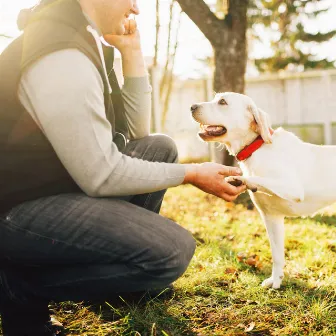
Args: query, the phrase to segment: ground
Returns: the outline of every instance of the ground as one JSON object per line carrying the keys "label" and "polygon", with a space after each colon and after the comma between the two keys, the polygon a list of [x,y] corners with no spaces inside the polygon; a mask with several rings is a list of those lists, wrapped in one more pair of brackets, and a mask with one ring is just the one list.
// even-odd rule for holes
{"label": "ground", "polygon": [[160,335],[164,336],[193,335],[197,336],[214,335],[336,335],[336,207],[331,207],[324,212],[309,219],[286,219],[286,278],[280,290],[264,289],[259,284],[271,273],[271,253],[265,229],[256,210],[249,210],[249,203],[237,204],[227,203],[215,197],[206,194],[188,185],[168,190],[161,214],[172,219],[192,232],[197,242],[197,250],[188,270],[175,284],[175,294],[172,298],[162,301],[155,299],[147,303],[115,305],[107,302],[101,306],[89,306],[82,304],[67,303],[53,306],[56,315],[66,327],[69,335],[128,335],[149,336]]}

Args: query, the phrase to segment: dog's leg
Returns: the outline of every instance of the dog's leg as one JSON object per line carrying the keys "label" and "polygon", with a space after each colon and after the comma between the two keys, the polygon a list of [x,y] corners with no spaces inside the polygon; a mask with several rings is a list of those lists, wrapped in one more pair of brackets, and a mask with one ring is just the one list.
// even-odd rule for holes
{"label": "dog's leg", "polygon": [[304,199],[304,189],[294,178],[290,179],[286,178],[280,179],[267,178],[256,176],[247,177],[239,176],[231,176],[226,178],[226,181],[233,185],[237,185],[237,183],[246,184],[247,188],[254,192],[260,192],[265,193],[269,195],[276,195],[284,199],[291,201],[298,202],[302,202]]}
{"label": "dog's leg", "polygon": [[261,214],[265,224],[269,238],[270,244],[271,246],[273,262],[272,275],[271,277],[263,281],[262,286],[265,287],[271,287],[275,289],[280,288],[282,281],[284,275],[283,270],[285,264],[284,247],[285,232],[284,227],[284,216],[273,216],[269,215]]}

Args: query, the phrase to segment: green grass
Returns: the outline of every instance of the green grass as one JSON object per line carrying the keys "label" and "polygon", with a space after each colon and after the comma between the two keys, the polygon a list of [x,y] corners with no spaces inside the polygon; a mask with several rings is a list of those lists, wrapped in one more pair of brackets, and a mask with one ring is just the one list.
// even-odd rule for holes
{"label": "green grass", "polygon": [[[249,210],[241,204],[232,205],[187,185],[169,190],[166,196],[161,213],[177,222],[192,232],[197,242],[197,251],[186,273],[175,284],[175,297],[165,301],[154,300],[144,304],[125,304],[117,307],[107,304],[100,306],[88,307],[81,304],[65,303],[55,307],[56,316],[67,328],[69,335],[163,335],[193,335],[197,336],[210,335],[336,335],[336,215],[336,208],[331,208],[327,211],[312,218],[286,220],[286,278],[280,290],[264,289],[260,286],[262,280],[269,276],[271,271],[271,253],[265,229],[256,210]],[[242,254],[251,260],[251,266],[246,264]]]}

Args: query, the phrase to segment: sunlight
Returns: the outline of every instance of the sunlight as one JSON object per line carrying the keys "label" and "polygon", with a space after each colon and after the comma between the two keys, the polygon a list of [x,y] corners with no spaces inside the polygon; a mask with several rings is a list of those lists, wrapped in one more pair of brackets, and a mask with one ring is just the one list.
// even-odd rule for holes
{"label": "sunlight", "polygon": [[[183,77],[190,77],[199,76],[204,70],[204,66],[199,60],[211,56],[212,50],[210,43],[204,37],[192,21],[187,16],[183,14],[179,40],[179,47],[176,58],[176,64],[175,73]],[[146,56],[154,56],[155,30],[155,0],[138,0],[141,13],[136,19],[138,24],[141,35],[143,51]],[[20,9],[30,7],[36,4],[37,0],[0,0],[0,32],[6,35],[16,37],[20,33],[16,26],[16,19]],[[320,30],[324,32],[329,30],[336,29],[336,4],[331,0],[323,2],[324,4],[333,6],[328,13],[322,15],[316,20],[307,20],[307,30],[313,34]],[[169,1],[160,1],[161,13],[161,29],[159,61],[160,63],[164,62],[166,46],[165,43],[168,34],[169,12]],[[267,35],[262,29],[259,33],[262,38],[262,43],[257,41],[251,50],[251,57],[268,57],[271,51]],[[330,59],[336,58],[336,38],[331,41],[312,48],[318,55]],[[0,52],[7,46],[11,39],[0,38]]]}

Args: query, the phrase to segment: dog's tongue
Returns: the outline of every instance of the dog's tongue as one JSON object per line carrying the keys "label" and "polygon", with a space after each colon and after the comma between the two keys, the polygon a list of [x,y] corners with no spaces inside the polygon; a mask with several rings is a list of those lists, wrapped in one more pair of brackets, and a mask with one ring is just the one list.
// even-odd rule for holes
{"label": "dog's tongue", "polygon": [[226,129],[222,126],[211,126],[211,125],[206,127],[206,130],[209,135],[221,135],[226,133]]}

